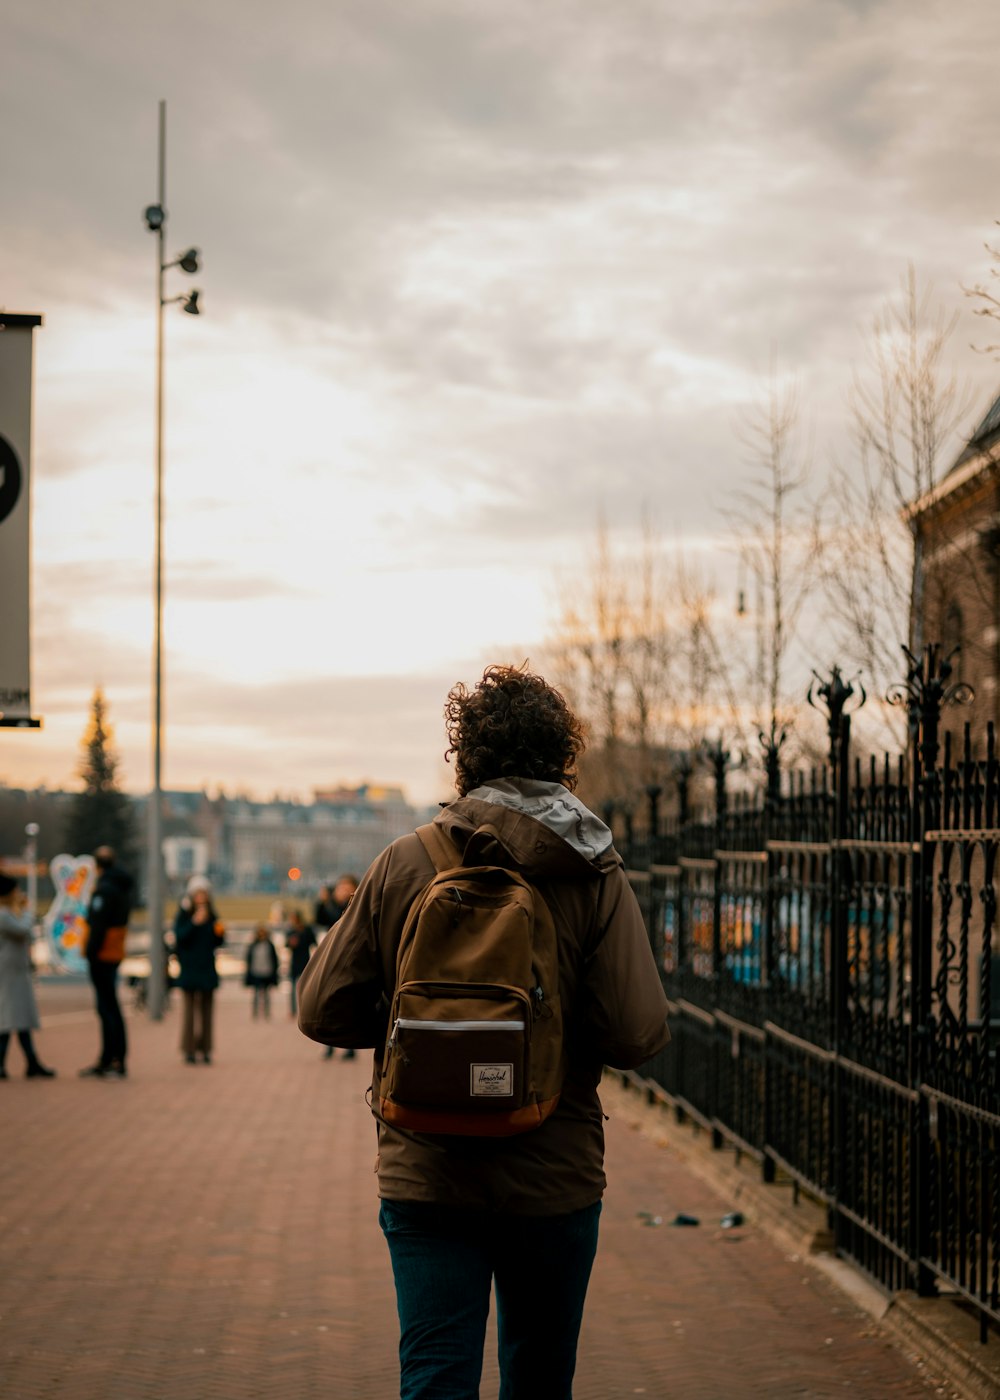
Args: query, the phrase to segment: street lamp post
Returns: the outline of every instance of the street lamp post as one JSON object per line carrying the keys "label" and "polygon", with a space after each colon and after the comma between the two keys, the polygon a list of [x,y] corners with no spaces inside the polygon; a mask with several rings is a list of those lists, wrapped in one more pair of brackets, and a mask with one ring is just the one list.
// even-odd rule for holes
{"label": "street lamp post", "polygon": [[25,861],[27,869],[27,891],[28,911],[33,930],[37,917],[37,871],[38,849],[37,839],[40,831],[39,824],[30,821],[25,828],[26,841],[25,856]]}
{"label": "street lamp post", "polygon": [[181,297],[164,297],[165,272],[176,265],[188,274],[199,271],[199,250],[192,248],[172,262],[165,261],[166,191],[166,102],[159,102],[158,179],[157,202],[144,210],[145,225],[156,235],[157,317],[156,346],[156,445],[154,635],[152,743],[153,755],[153,782],[148,815],[148,903],[150,972],[147,1003],[152,1019],[161,1019],[166,998],[166,951],[163,939],[164,887],[162,853],[162,697],[163,667],[162,625],[163,613],[163,431],[164,409],[164,306],[180,301],[183,311],[193,315],[200,314],[198,290]]}

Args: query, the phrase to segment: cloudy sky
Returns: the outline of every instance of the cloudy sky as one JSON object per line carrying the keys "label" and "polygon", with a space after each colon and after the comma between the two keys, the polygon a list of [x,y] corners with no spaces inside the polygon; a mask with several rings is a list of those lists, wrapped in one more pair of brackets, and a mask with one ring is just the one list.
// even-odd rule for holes
{"label": "cloudy sky", "polygon": [[744,467],[734,425],[756,395],[771,354],[797,374],[818,444],[817,472],[838,444],[846,386],[874,311],[895,291],[907,261],[963,319],[952,342],[957,367],[974,378],[976,416],[996,393],[999,366],[968,349],[979,333],[959,289],[988,275],[985,243],[1000,216],[995,91],[1000,11],[992,0],[706,0],[697,6],[648,0],[509,0],[501,6],[454,0],[177,1],[159,11],[122,0],[5,0],[0,108],[0,308],[45,315],[35,351],[33,706],[46,728],[0,738],[0,781],[57,785],[71,780],[92,687],[105,687],[130,789],[149,786],[154,448],[154,242],[140,215],[155,198],[157,100],[168,100],[168,252],[201,247],[205,269],[192,280],[171,271],[171,292],[201,287],[204,317],[167,313],[165,784],[302,793],[338,780],[401,781],[418,801],[443,795],[441,700],[454,679],[474,680],[485,661],[537,655],[555,610],[558,582],[583,561],[600,511],[625,545],[643,512],[726,579],[725,506]]}

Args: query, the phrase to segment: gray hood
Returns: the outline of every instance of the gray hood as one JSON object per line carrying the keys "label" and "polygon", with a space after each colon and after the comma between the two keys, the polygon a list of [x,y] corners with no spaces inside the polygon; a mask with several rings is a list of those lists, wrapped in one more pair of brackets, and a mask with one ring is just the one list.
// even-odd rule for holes
{"label": "gray hood", "polygon": [[545,826],[591,863],[611,847],[613,838],[608,827],[562,784],[532,779],[512,778],[494,780],[469,792],[467,798],[505,807],[531,818]]}

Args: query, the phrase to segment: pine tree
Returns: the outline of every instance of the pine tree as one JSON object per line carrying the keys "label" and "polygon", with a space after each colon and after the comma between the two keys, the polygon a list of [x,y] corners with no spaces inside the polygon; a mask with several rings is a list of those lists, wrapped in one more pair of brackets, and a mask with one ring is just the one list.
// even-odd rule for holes
{"label": "pine tree", "polygon": [[134,870],[135,844],[135,828],[132,804],[128,796],[120,790],[119,775],[120,761],[113,742],[113,732],[107,720],[108,707],[102,690],[97,688],[92,699],[90,721],[82,742],[83,753],[78,772],[84,788],[75,797],[67,819],[65,834],[66,849],[72,854],[92,853],[102,844],[114,848],[119,864]]}

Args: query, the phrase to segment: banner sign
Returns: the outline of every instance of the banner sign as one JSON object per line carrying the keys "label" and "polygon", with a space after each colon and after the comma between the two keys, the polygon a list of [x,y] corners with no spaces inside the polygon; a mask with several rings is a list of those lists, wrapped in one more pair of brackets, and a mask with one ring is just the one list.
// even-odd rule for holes
{"label": "banner sign", "polygon": [[33,329],[43,323],[39,315],[14,314],[0,311],[0,611],[0,726],[37,728],[41,722],[31,717],[30,680],[30,491]]}

